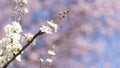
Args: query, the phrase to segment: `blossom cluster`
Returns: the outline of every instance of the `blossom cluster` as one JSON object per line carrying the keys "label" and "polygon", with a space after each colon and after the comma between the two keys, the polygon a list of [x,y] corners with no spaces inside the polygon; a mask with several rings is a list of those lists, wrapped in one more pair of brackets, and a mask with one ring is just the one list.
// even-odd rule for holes
{"label": "blossom cluster", "polygon": [[[52,63],[53,61],[52,56],[54,56],[56,55],[54,50],[48,50],[48,55],[50,55],[51,57],[46,59],[46,61]],[[40,62],[44,62],[44,61],[41,57],[40,60],[39,58]]]}
{"label": "blossom cluster", "polygon": [[47,62],[52,63],[53,62],[53,58],[51,58],[55,55],[56,55],[54,50],[48,50],[48,53],[50,57],[46,59]]}
{"label": "blossom cluster", "polygon": [[51,21],[47,21],[48,25],[42,25],[41,29],[40,27],[41,32],[44,32],[48,34],[52,34],[53,32],[53,28],[55,33],[56,31],[57,33],[58,26],[52,19]]}
{"label": "blossom cluster", "polygon": [[47,68],[50,68],[52,64],[53,60],[53,58],[56,54],[54,49],[55,49],[54,45],[53,48],[49,50],[48,51],[48,56],[49,54],[48,58],[45,59],[45,60],[41,58],[39,59],[40,63],[40,67],[42,67],[43,64],[46,60],[47,64]]}
{"label": "blossom cluster", "polygon": [[[13,22],[11,23],[13,24],[10,24],[6,25],[4,29],[6,37],[5,35],[5,38],[2,38],[2,40],[0,40],[0,66],[3,66],[6,62],[7,64],[7,60],[8,62],[13,56],[14,58],[14,54],[15,56],[19,51],[20,50],[22,49],[22,46],[20,42],[19,42],[21,37],[20,33],[23,32],[23,31],[19,23],[15,21]],[[20,54],[16,59],[20,61],[21,59],[20,58]]]}
{"label": "blossom cluster", "polygon": [[[26,42],[24,41],[29,42],[33,37],[34,36],[30,33],[25,34],[24,35],[23,30],[19,22],[17,21],[13,21],[12,24],[9,24],[4,27],[5,35],[5,37],[0,40],[0,67],[1,67],[14,57],[23,47],[22,44],[22,42]],[[55,24],[51,19],[51,21],[47,21],[48,25],[42,25],[44,26],[40,28],[41,31],[49,34],[52,34],[53,30],[54,27],[55,32],[57,32],[58,26],[59,25]],[[54,52],[49,50],[48,53],[48,54],[55,55],[55,53]],[[21,61],[21,55],[20,55],[15,58],[19,61]],[[51,59],[47,59],[48,62],[52,60]],[[35,46],[35,39],[33,43]]]}
{"label": "blossom cluster", "polygon": [[[21,55],[20,53],[22,52],[19,52],[23,50],[21,49],[25,47],[21,45],[23,44],[21,43],[26,42],[28,42],[35,36],[30,33],[24,34],[22,27],[20,24],[21,14],[23,10],[22,9],[24,5],[28,3],[27,0],[14,0],[15,3],[19,5],[16,5],[15,8],[14,13],[15,19],[11,24],[7,24],[4,28],[5,33],[5,37],[0,40],[0,67],[2,67],[6,64],[13,58],[16,56],[18,56],[15,58],[19,61],[21,61]],[[42,25],[42,27],[40,29],[41,32],[44,32],[48,34],[52,34],[53,32],[57,32],[58,27],[57,23],[55,23],[52,19],[51,21],[47,21],[47,24],[49,25]],[[49,49],[48,54],[51,56],[55,55],[54,51],[50,50]],[[30,11],[26,8],[24,8],[24,11],[23,16],[26,12],[27,13]],[[50,63],[52,62],[52,58],[48,58],[48,59],[45,60]],[[32,42],[35,46],[35,38],[34,41]],[[43,61],[42,58],[41,61]]]}
{"label": "blossom cluster", "polygon": [[[15,21],[13,21],[12,24],[10,24],[6,25],[4,29],[5,33],[5,37],[1,39],[3,40],[0,40],[0,67],[1,67],[5,64],[12,58],[21,50],[23,46],[22,47],[22,42],[20,41],[24,41],[22,40],[27,41],[33,37],[33,35],[31,33],[25,34],[22,36],[22,34],[21,34],[23,31],[21,26],[19,22]],[[15,58],[19,61],[21,61],[21,55],[20,54],[19,56]]]}
{"label": "blossom cluster", "polygon": [[[7,62],[11,60],[23,47],[22,44],[21,40],[22,42],[22,40],[27,41],[32,37],[34,36],[31,34],[24,34],[23,37],[21,33],[23,32],[23,31],[19,21],[21,12],[22,11],[22,7],[29,2],[26,1],[28,0],[14,0],[15,4],[16,4],[15,8],[14,12],[13,10],[15,17],[18,15],[19,15],[17,19],[18,19],[18,21],[16,20],[11,23],[13,24],[7,24],[4,28],[5,33],[5,37],[0,40],[0,67],[3,67],[6,63],[7,65]],[[15,58],[19,61],[21,61],[21,55],[19,55]],[[24,9],[24,14],[29,12],[27,8]],[[17,4],[21,4],[19,6]],[[17,13],[18,12],[20,13]]]}

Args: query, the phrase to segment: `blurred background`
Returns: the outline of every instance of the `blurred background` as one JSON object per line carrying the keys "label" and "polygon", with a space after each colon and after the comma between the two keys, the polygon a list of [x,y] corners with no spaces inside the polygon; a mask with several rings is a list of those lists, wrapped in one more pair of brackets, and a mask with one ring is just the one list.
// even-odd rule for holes
{"label": "blurred background", "polygon": [[[58,32],[53,34],[53,35],[46,34],[42,35],[38,38],[37,37],[36,45],[34,46],[32,45],[27,48],[24,52],[22,56],[22,60],[21,62],[15,61],[12,63],[14,65],[10,65],[9,68],[39,68],[40,66],[39,62],[39,58],[42,57],[45,59],[48,57],[47,50],[51,48],[54,44],[56,47],[55,51],[56,53],[56,57],[55,55],[53,60],[52,67],[53,68],[120,68],[120,5],[120,0],[28,0],[29,4],[25,7],[29,8],[29,13],[26,15],[22,17],[22,21],[21,24],[23,28],[25,33],[31,32],[31,33],[35,34],[43,24],[45,24],[47,20],[56,19],[58,18],[58,15],[59,11],[63,11],[69,8],[71,9],[70,13],[69,13],[67,18],[66,18],[59,24],[59,28]],[[12,21],[13,12],[13,1],[11,0],[0,0],[0,39],[5,36],[4,35],[4,29],[3,31],[4,26]],[[47,62],[45,61],[43,68],[47,68],[45,66]],[[57,41],[53,40],[57,39]]]}

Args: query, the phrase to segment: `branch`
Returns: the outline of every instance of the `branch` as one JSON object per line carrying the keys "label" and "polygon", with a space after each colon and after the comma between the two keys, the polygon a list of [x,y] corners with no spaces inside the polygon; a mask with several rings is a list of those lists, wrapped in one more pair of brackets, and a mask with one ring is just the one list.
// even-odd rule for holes
{"label": "branch", "polygon": [[7,68],[10,63],[15,60],[15,58],[23,52],[34,40],[35,39],[40,35],[44,34],[44,32],[38,31],[33,37],[29,42],[28,40],[28,43],[24,46],[23,47],[14,57],[5,64],[2,68]]}
{"label": "branch", "polygon": [[[25,46],[23,46],[23,47],[14,57],[5,64],[2,68],[7,68],[10,63],[15,60],[15,58],[23,52],[34,40],[35,39],[40,35],[44,34],[44,32],[38,31],[33,37],[30,41],[29,40]],[[69,9],[63,12],[60,12],[59,14],[59,18],[57,20],[53,21],[58,24],[62,21],[62,19],[66,17],[69,12]]]}

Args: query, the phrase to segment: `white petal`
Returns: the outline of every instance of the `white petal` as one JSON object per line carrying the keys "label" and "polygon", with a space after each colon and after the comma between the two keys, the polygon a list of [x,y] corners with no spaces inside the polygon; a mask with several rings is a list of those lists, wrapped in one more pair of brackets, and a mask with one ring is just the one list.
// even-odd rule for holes
{"label": "white petal", "polygon": [[55,55],[55,52],[52,50],[48,50],[48,54],[53,55]]}
{"label": "white petal", "polygon": [[15,58],[19,61],[21,61],[21,55],[19,55]]}
{"label": "white petal", "polygon": [[50,58],[47,58],[46,61],[51,63],[52,62],[54,61]]}
{"label": "white petal", "polygon": [[48,26],[42,25],[41,29],[40,27],[41,32],[44,32],[48,34],[52,34],[52,29]]}
{"label": "white petal", "polygon": [[47,22],[51,27],[55,29],[55,32],[57,32],[58,27],[57,23],[56,25],[53,21],[47,21]]}

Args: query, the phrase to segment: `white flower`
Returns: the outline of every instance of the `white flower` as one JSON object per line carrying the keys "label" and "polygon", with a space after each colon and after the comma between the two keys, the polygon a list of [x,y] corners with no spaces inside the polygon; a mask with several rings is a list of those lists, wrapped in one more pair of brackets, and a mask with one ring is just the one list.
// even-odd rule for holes
{"label": "white flower", "polygon": [[19,55],[15,58],[19,61],[21,61],[21,55]]}
{"label": "white flower", "polygon": [[10,44],[11,42],[10,38],[2,38],[2,46],[3,48]]}
{"label": "white flower", "polygon": [[41,32],[46,32],[44,33],[52,34],[52,29],[48,26],[42,25],[41,29],[40,27]]}
{"label": "white flower", "polygon": [[46,22],[51,26],[49,27],[51,27],[55,29],[55,31],[56,33],[58,29],[58,25],[53,22],[53,20],[49,21]]}
{"label": "white flower", "polygon": [[21,36],[21,35],[17,33],[13,33],[10,37],[12,39],[14,40],[12,41],[16,41],[20,40]]}
{"label": "white flower", "polygon": [[44,62],[44,61],[41,57],[40,60],[39,58],[40,62]]}
{"label": "white flower", "polygon": [[46,61],[50,63],[54,61],[50,58],[47,58]]}
{"label": "white flower", "polygon": [[13,53],[11,52],[6,52],[6,57],[7,61],[11,60],[12,56],[13,58]]}
{"label": "white flower", "polygon": [[10,24],[6,25],[4,29],[5,32],[7,37],[11,37],[13,34],[14,33],[19,33],[23,32],[21,25],[17,22],[15,21],[13,21],[12,25]]}
{"label": "white flower", "polygon": [[15,21],[13,21],[13,25],[12,23],[14,31],[17,33],[23,32],[21,25],[20,26],[19,22]]}
{"label": "white flower", "polygon": [[9,52],[13,50],[11,49],[13,49],[11,45],[7,45],[6,48],[6,50]]}
{"label": "white flower", "polygon": [[53,20],[49,21],[47,21],[48,25],[49,26],[42,25],[42,27],[40,29],[41,31],[49,34],[52,34],[53,29],[52,31],[53,27],[56,33],[57,32],[58,26],[58,25],[53,22]]}
{"label": "white flower", "polygon": [[0,55],[4,54],[3,53],[3,49],[1,47],[0,49]]}
{"label": "white flower", "polygon": [[26,0],[22,0],[23,3],[26,4],[29,2]]}
{"label": "white flower", "polygon": [[34,39],[32,43],[34,45],[36,45],[36,39]]}
{"label": "white flower", "polygon": [[28,34],[24,34],[23,38],[22,36],[22,41],[28,41],[34,36],[30,33],[26,33]]}
{"label": "white flower", "polygon": [[1,56],[0,57],[0,67],[2,67],[6,62],[5,57]]}
{"label": "white flower", "polygon": [[55,52],[52,50],[48,50],[48,54],[53,55],[55,55]]}
{"label": "white flower", "polygon": [[6,25],[6,27],[5,25],[4,30],[7,36],[12,34],[13,32],[13,26],[10,24]]}
{"label": "white flower", "polygon": [[22,49],[22,45],[19,43],[17,44],[13,44],[12,49],[13,53],[16,54]]}
{"label": "white flower", "polygon": [[29,13],[29,11],[26,7],[24,10],[25,13]]}

